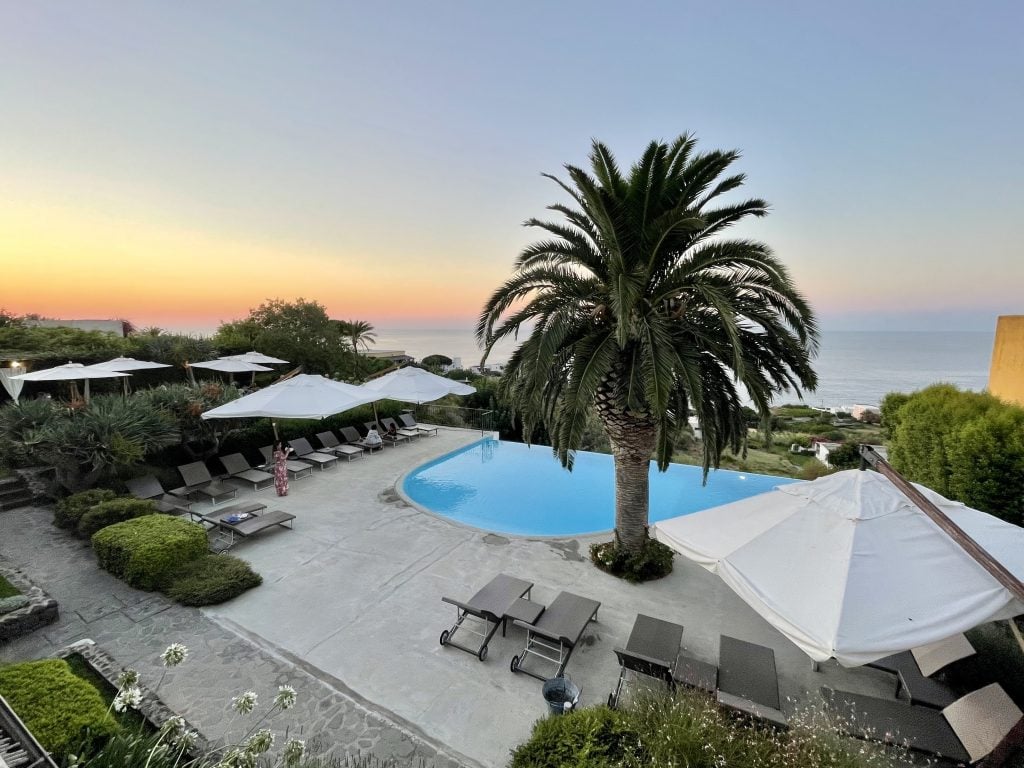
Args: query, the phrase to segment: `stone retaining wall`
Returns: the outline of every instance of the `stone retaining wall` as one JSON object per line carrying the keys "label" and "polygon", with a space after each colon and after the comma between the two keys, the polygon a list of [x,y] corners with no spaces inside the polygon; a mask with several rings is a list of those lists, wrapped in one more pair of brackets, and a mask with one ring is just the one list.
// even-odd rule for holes
{"label": "stone retaining wall", "polygon": [[0,643],[7,642],[56,621],[59,615],[59,604],[41,588],[37,586],[22,572],[0,559],[0,574],[30,600],[28,605],[0,616]]}

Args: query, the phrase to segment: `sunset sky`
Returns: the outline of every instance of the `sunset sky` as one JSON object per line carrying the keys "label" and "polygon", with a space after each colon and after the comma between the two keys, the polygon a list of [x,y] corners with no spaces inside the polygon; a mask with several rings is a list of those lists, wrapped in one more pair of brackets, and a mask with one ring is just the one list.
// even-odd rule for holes
{"label": "sunset sky", "polygon": [[649,141],[694,131],[705,148],[740,148],[747,195],[767,198],[774,213],[735,232],[766,241],[783,257],[829,329],[993,329],[996,314],[1024,314],[1024,255],[1020,224],[1024,201],[1024,58],[1019,51],[1024,5],[1018,2],[795,3],[395,2],[23,2],[0,0],[0,308],[57,317],[125,317],[140,325],[206,332],[271,297],[318,299],[335,317],[368,319],[379,327],[455,327],[469,325],[531,235],[520,223],[562,197],[540,172],[559,172],[563,163],[584,163],[592,136],[603,140],[627,166]]}

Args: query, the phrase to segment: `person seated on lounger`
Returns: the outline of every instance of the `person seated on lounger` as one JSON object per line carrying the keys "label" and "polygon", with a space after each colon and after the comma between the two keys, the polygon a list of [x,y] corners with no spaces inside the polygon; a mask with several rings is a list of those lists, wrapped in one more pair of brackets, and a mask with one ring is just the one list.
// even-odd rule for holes
{"label": "person seated on lounger", "polygon": [[396,425],[393,421],[387,427],[386,436],[393,439],[397,437],[398,433]]}
{"label": "person seated on lounger", "polygon": [[377,446],[381,445],[383,441],[376,429],[370,429],[364,439],[365,443],[370,446]]}

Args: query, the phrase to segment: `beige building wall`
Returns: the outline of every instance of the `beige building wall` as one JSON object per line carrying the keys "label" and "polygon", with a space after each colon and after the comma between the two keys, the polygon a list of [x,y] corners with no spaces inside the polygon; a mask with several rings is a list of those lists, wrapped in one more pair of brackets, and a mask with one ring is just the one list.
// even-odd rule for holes
{"label": "beige building wall", "polygon": [[1024,406],[1024,314],[1013,316],[1002,316],[998,318],[988,386],[990,393],[1005,401]]}

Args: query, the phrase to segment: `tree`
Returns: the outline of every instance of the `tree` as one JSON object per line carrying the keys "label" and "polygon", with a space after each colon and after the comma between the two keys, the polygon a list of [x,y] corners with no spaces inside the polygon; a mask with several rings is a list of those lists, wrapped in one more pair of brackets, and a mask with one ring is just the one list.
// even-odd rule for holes
{"label": "tree", "polygon": [[860,460],[859,446],[855,443],[845,443],[830,451],[828,455],[828,462],[831,467],[839,470],[854,469],[860,466],[861,458]]}
{"label": "tree", "polygon": [[637,553],[645,546],[648,517],[648,471],[652,453],[661,471],[667,469],[678,430],[692,407],[703,427],[703,470],[718,466],[723,449],[744,450],[747,431],[738,384],[745,388],[759,414],[764,415],[777,392],[815,387],[816,377],[808,361],[818,346],[814,313],[793,284],[783,264],[759,241],[720,238],[726,228],[750,216],[765,216],[768,204],[758,198],[712,208],[719,197],[743,185],[743,174],[723,175],[739,156],[736,151],[695,153],[696,140],[685,134],[670,144],[652,142],[626,176],[622,174],[608,148],[595,140],[590,157],[592,173],[567,165],[569,183],[550,176],[575,203],[549,206],[565,220],[553,223],[530,218],[525,225],[543,230],[548,238],[528,246],[517,260],[513,276],[490,296],[475,329],[487,355],[498,341],[528,328],[526,340],[513,352],[502,380],[502,389],[523,417],[527,437],[539,422],[547,427],[555,454],[568,469],[586,429],[588,415],[595,409],[610,440],[615,465],[617,537],[622,545]]}
{"label": "tree", "polygon": [[352,320],[345,321],[335,321],[343,338],[346,339],[353,357],[353,370],[355,377],[359,376],[361,356],[359,352],[369,350],[369,344],[376,344],[376,336],[373,325],[366,321]]}
{"label": "tree", "polygon": [[250,312],[243,320],[221,324],[212,340],[225,354],[242,353],[254,349],[303,367],[307,373],[334,375],[342,373],[346,367],[345,342],[336,323],[329,318],[325,308],[320,303],[300,298],[292,302],[276,299],[268,300]]}
{"label": "tree", "polygon": [[432,369],[439,369],[444,366],[449,366],[453,364],[452,359],[446,356],[438,354],[428,355],[421,360],[421,363],[424,367]]}

